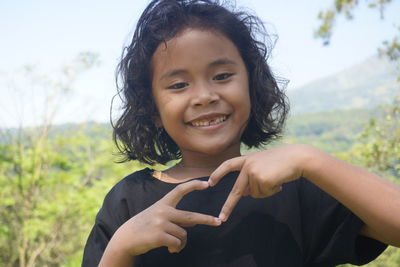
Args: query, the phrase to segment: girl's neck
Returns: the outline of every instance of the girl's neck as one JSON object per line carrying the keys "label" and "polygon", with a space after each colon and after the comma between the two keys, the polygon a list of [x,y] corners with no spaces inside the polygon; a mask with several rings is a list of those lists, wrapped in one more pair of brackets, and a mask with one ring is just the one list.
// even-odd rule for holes
{"label": "girl's neck", "polygon": [[209,176],[220,164],[229,159],[240,156],[240,147],[238,148],[229,150],[222,154],[216,155],[203,155],[198,153],[188,152],[186,151],[182,153],[183,156],[180,162],[174,166],[164,171],[157,176],[161,177],[160,179],[166,182],[175,183],[183,182],[194,178],[205,177]]}
{"label": "girl's neck", "polygon": [[176,165],[160,173],[157,178],[165,182],[174,183],[178,183],[187,181],[196,178],[203,177],[207,177],[217,168],[215,167],[185,167],[179,164]]}
{"label": "girl's neck", "polygon": [[240,143],[236,143],[227,148],[223,152],[214,154],[202,153],[193,151],[185,150],[181,150],[182,155],[182,159],[180,163],[181,167],[192,168],[216,168],[225,161],[232,158],[237,157],[241,155],[240,148]]}

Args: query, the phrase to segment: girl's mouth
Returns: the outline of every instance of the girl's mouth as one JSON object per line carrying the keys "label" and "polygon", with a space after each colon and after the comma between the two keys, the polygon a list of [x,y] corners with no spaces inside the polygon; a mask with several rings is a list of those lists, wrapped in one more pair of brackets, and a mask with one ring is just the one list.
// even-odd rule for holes
{"label": "girl's mouth", "polygon": [[209,120],[211,119],[206,119],[195,121],[190,122],[191,125],[197,127],[201,127],[215,125],[225,121],[228,118],[226,117],[228,116],[224,115],[219,117]]}

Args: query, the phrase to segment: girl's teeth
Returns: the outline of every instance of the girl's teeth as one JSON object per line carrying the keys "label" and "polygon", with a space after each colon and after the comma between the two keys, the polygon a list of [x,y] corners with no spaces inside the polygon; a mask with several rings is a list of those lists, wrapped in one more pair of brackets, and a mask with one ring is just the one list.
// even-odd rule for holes
{"label": "girl's teeth", "polygon": [[211,121],[205,121],[193,122],[192,125],[195,126],[208,126],[217,124],[222,122],[226,120],[226,116],[223,116]]}

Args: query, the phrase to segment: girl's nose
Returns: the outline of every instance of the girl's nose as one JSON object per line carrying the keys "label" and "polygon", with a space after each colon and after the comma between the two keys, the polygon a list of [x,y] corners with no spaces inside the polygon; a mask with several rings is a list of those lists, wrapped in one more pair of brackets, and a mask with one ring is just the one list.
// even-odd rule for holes
{"label": "girl's nose", "polygon": [[203,106],[217,102],[220,98],[217,92],[213,89],[211,85],[205,84],[202,85],[195,88],[194,87],[193,93],[191,97],[191,104],[194,106]]}

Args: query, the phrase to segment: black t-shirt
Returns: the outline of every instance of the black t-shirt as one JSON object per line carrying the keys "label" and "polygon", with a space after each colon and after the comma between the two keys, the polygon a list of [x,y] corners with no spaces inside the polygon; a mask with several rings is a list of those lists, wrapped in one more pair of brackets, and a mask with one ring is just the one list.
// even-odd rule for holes
{"label": "black t-shirt", "polygon": [[[373,239],[357,235],[363,222],[341,204],[304,178],[283,185],[283,190],[273,196],[262,199],[254,199],[250,197],[243,197],[236,206],[227,222],[218,227],[199,225],[187,228],[187,246],[179,253],[169,253],[166,247],[157,248],[137,257],[135,266],[188,266],[237,267],[241,266],[252,267],[270,266],[277,267],[318,266],[334,266],[341,263],[364,264],[375,259],[387,246]],[[116,230],[125,222],[160,199],[177,185],[163,182],[153,177],[151,169],[144,169],[128,176],[115,185],[107,195],[99,212],[85,248],[82,266],[87,267],[97,266],[108,242]],[[177,206],[178,209],[200,212],[205,214],[218,215],[239,173],[233,172],[224,177],[216,186],[200,191],[194,191],[184,196]],[[208,177],[198,178],[207,181]]]}

